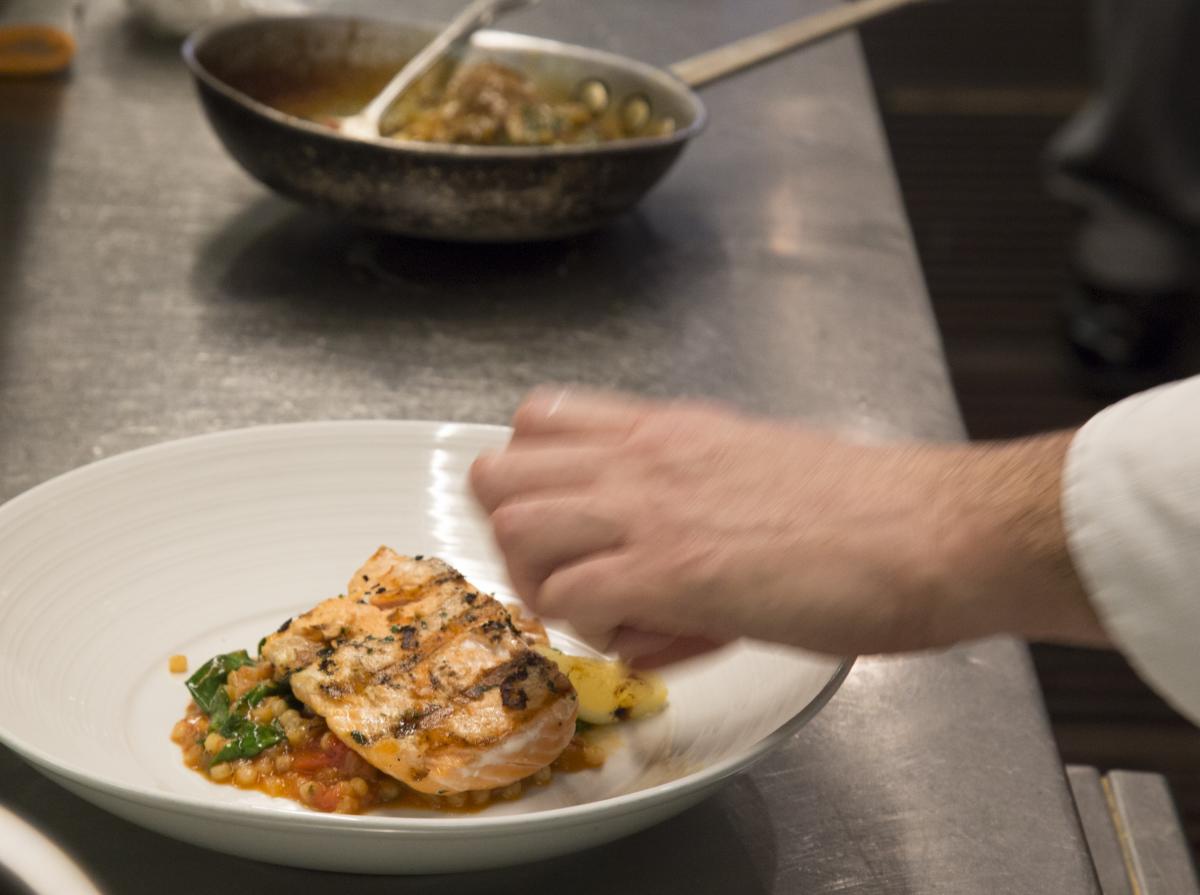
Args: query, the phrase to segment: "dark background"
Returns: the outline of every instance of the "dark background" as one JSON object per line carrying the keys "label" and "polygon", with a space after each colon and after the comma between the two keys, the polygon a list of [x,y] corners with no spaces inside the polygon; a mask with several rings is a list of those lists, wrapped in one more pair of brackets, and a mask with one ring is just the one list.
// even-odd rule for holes
{"label": "dark background", "polygon": [[[1001,438],[1078,425],[1107,403],[1077,364],[1060,335],[1059,305],[1072,280],[1067,262],[1074,213],[1045,194],[1041,177],[1042,157],[1049,139],[1086,97],[1090,79],[1087,0],[958,0],[921,5],[864,28],[863,41],[965,423],[973,438]],[[1194,848],[1200,847],[1200,732],[1149,691],[1116,653],[1035,646],[1035,658],[1058,743],[1066,762],[1161,772],[1168,777]]]}

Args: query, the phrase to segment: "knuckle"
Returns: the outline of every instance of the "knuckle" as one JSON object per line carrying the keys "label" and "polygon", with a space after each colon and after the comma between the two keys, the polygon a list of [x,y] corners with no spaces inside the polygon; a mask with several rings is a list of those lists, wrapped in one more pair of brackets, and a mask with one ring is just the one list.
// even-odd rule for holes
{"label": "knuckle", "polygon": [[524,399],[514,412],[511,418],[510,425],[517,434],[537,427],[545,418],[544,400],[535,395]]}
{"label": "knuckle", "polygon": [[508,567],[510,577],[515,593],[532,611],[540,613],[541,609],[539,601],[541,579],[534,575],[529,575],[520,564],[509,562]]}
{"label": "knuckle", "polygon": [[599,491],[581,495],[569,504],[564,501],[561,507],[563,519],[572,523],[584,525],[593,530],[601,529],[606,530],[618,525],[623,515],[621,506],[622,502],[613,495],[604,491]]}
{"label": "knuckle", "polygon": [[470,487],[476,498],[487,505],[493,477],[492,472],[495,462],[493,457],[487,456],[479,456],[471,465],[468,472],[468,480]]}
{"label": "knuckle", "polygon": [[715,551],[698,543],[685,541],[677,552],[670,568],[670,576],[690,592],[698,594],[710,592],[716,584],[720,576],[720,564]]}
{"label": "knuckle", "polygon": [[554,618],[562,618],[567,617],[571,605],[569,585],[563,583],[563,575],[550,575],[537,590],[536,601],[537,609],[540,614]]}
{"label": "knuckle", "polygon": [[643,430],[632,437],[623,445],[618,459],[621,472],[635,478],[644,478],[651,475],[664,461],[664,449],[669,439],[657,426]]}
{"label": "knuckle", "polygon": [[632,433],[627,441],[627,447],[631,455],[653,464],[661,463],[667,458],[676,457],[681,451],[688,452],[709,439],[714,428],[711,411],[703,410],[690,405],[672,404],[643,420],[642,424]]}
{"label": "knuckle", "polygon": [[510,550],[519,545],[528,529],[529,514],[524,506],[518,503],[510,503],[499,506],[491,513],[490,518],[495,538],[503,549]]}
{"label": "knuckle", "polygon": [[654,412],[647,413],[638,418],[630,428],[626,441],[631,447],[648,447],[654,445],[661,437],[665,428],[669,422],[672,411],[668,409],[661,409]]}
{"label": "knuckle", "polygon": [[542,612],[553,617],[575,619],[585,604],[590,616],[607,600],[608,588],[604,587],[605,575],[595,563],[586,563],[553,572],[542,584],[539,590],[538,600]]}

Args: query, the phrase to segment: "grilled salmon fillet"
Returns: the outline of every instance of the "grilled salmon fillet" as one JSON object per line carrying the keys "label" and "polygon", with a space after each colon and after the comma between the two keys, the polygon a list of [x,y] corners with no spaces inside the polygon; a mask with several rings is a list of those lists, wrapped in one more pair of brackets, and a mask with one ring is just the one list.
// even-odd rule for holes
{"label": "grilled salmon fillet", "polygon": [[421,598],[431,585],[463,580],[461,574],[447,563],[435,557],[409,557],[398,554],[389,547],[381,546],[352,577],[347,587],[347,596],[354,600],[365,600],[379,607],[394,606]]}
{"label": "grilled salmon fillet", "polygon": [[291,689],[346,744],[374,766],[423,793],[451,793],[502,787],[531,775],[557,758],[573,737],[578,701],[569,681],[554,664],[532,650],[502,604],[476,589],[442,560],[404,557],[382,547],[352,579],[347,597],[325,601],[266,639],[261,654],[275,664],[277,677],[290,676]]}
{"label": "grilled salmon fillet", "polygon": [[373,605],[358,603],[341,597],[322,602],[311,610],[293,619],[288,619],[274,634],[267,636],[259,653],[273,663],[275,680],[284,680],[317,660],[320,652],[336,642],[369,635],[383,637],[389,633],[389,623],[385,614]]}

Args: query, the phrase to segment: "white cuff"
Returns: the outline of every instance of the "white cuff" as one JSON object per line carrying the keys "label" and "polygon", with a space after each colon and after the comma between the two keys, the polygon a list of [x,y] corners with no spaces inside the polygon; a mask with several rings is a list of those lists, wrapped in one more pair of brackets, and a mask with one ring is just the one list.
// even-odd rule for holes
{"label": "white cuff", "polygon": [[1068,545],[1074,565],[1109,636],[1146,681],[1193,722],[1200,723],[1200,376],[1139,394],[1099,413],[1078,432],[1070,447],[1064,472],[1062,505]]}

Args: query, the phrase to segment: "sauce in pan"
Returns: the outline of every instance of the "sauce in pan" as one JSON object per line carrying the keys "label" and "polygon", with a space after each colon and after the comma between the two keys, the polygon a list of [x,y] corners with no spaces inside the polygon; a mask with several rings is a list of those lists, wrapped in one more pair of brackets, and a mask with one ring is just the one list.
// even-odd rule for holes
{"label": "sauce in pan", "polygon": [[[673,133],[676,124],[670,117],[655,117],[646,98],[637,95],[615,103],[605,85],[597,80],[586,81],[570,90],[536,82],[518,70],[495,62],[480,62],[455,67],[449,64],[436,68],[413,85],[381,125],[381,133],[392,138],[434,143],[497,146],[543,146],[596,143],[639,137],[664,136]],[[309,85],[264,91],[263,102],[288,114],[336,127],[337,119],[357,112],[384,87],[395,71],[391,67],[341,72],[336,79],[321,80]]]}

